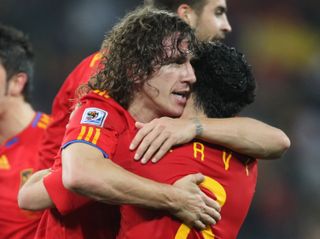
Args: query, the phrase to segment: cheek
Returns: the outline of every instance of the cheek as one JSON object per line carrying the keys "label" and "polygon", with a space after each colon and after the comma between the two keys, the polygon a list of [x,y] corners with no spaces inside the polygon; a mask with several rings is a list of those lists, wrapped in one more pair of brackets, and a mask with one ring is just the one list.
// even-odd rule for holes
{"label": "cheek", "polygon": [[5,87],[6,89],[5,83],[0,82],[0,96],[4,95],[5,93]]}
{"label": "cheek", "polygon": [[217,33],[218,25],[218,19],[215,17],[211,15],[210,17],[204,18],[202,20],[201,24],[199,24],[199,29],[197,29],[203,33],[201,34],[210,35],[215,35],[216,31]]}
{"label": "cheek", "polygon": [[215,17],[211,17],[207,22],[208,22],[208,26],[210,27],[211,31],[215,31],[219,28],[219,24],[220,26],[221,24],[219,19]]}

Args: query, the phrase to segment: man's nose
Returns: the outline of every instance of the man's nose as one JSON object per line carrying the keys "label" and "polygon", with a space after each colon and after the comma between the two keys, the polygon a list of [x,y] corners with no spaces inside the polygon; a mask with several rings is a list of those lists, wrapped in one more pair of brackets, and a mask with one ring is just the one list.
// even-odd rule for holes
{"label": "man's nose", "polygon": [[196,82],[196,78],[193,67],[192,66],[189,60],[187,63],[186,61],[186,66],[185,68],[186,72],[185,77],[186,75],[185,80],[185,81],[191,84],[195,83]]}

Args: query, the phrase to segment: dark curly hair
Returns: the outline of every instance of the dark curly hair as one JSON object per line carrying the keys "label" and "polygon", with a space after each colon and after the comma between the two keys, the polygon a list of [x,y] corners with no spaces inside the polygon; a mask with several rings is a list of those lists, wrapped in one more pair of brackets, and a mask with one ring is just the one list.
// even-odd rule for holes
{"label": "dark curly hair", "polygon": [[22,72],[27,74],[28,80],[23,90],[24,99],[28,102],[30,101],[30,97],[31,83],[33,76],[34,55],[33,53],[32,46],[27,36],[22,32],[12,27],[6,26],[0,23],[0,62],[3,66],[6,71],[8,81],[14,75]]}
{"label": "dark curly hair", "polygon": [[[135,93],[140,90],[145,82],[149,80],[153,73],[157,71],[161,66],[185,59],[195,49],[197,42],[192,29],[176,15],[165,11],[148,8],[140,8],[130,13],[117,24],[106,37],[102,45],[102,51],[104,55],[100,69],[94,77],[89,80],[89,87],[92,89],[106,90],[110,96],[125,108],[127,108],[131,102]],[[184,40],[188,40],[188,50],[182,48]]]}
{"label": "dark curly hair", "polygon": [[237,114],[247,105],[253,102],[255,97],[255,89],[256,85],[255,80],[252,74],[251,67],[247,62],[243,54],[240,53],[234,48],[229,47],[221,43],[202,43],[196,58],[190,61],[194,68],[197,81],[194,86],[195,104],[204,111],[207,116],[211,118],[216,118],[231,117]]}

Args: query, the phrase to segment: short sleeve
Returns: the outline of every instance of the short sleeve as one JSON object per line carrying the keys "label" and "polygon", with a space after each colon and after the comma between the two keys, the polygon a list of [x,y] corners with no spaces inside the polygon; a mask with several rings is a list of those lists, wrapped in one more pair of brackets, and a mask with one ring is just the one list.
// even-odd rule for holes
{"label": "short sleeve", "polygon": [[[66,133],[62,145],[62,149],[66,148],[71,144],[78,142],[88,144],[96,148],[101,151],[105,158],[112,158],[114,154],[117,145],[119,133],[117,131],[113,126],[112,128],[113,123],[112,120],[116,121],[113,117],[108,116],[112,111],[111,106],[104,105],[100,102],[93,105],[88,102],[84,102],[81,106],[77,107],[71,115],[69,122],[66,129]],[[115,121],[114,124],[118,124]]]}

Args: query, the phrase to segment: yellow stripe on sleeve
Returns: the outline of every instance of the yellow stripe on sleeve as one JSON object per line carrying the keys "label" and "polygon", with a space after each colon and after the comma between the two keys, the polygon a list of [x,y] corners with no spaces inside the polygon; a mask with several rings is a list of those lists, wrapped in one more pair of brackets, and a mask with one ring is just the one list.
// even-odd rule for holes
{"label": "yellow stripe on sleeve", "polygon": [[37,124],[38,127],[44,129],[46,129],[48,125],[48,123],[44,123],[39,121]]}
{"label": "yellow stripe on sleeve", "polygon": [[40,119],[41,122],[45,123],[49,123],[51,120],[51,119],[48,115],[44,114],[43,114]]}
{"label": "yellow stripe on sleeve", "polygon": [[93,133],[93,129],[95,129],[93,127],[89,127],[89,128],[88,132],[85,138],[85,141],[89,141]]}
{"label": "yellow stripe on sleeve", "polygon": [[95,54],[92,59],[90,63],[90,68],[94,67],[98,59],[99,61],[101,59],[103,55],[99,52],[100,53]]}
{"label": "yellow stripe on sleeve", "polygon": [[83,137],[86,131],[87,126],[86,128],[86,126],[82,126],[81,129],[81,130],[77,138],[77,140],[81,140]]}
{"label": "yellow stripe on sleeve", "polygon": [[101,96],[104,96],[106,93],[106,91],[103,91],[99,92],[100,97]]}
{"label": "yellow stripe on sleeve", "polygon": [[101,130],[102,129],[96,128],[96,132],[92,141],[93,144],[96,144],[100,136]]}

